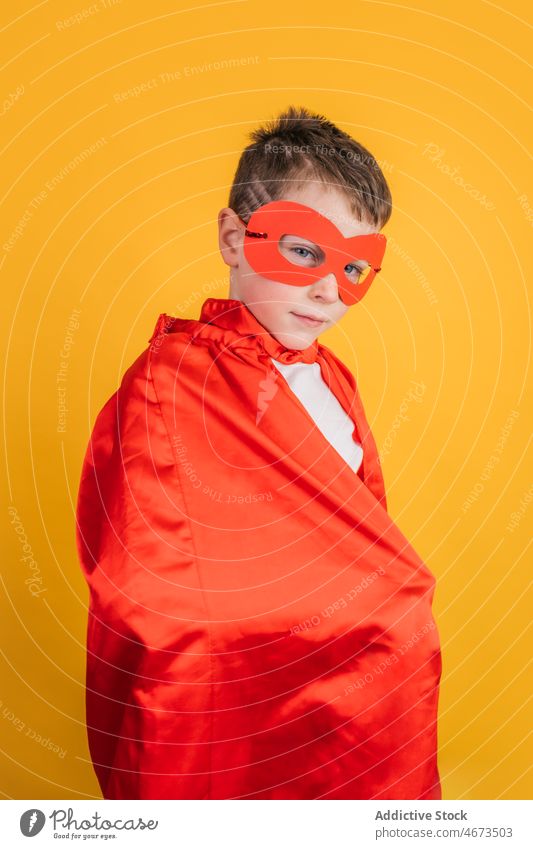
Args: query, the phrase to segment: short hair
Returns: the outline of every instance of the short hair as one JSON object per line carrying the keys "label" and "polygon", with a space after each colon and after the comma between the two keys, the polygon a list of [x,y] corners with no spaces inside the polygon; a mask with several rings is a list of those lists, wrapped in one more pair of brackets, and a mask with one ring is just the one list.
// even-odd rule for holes
{"label": "short hair", "polygon": [[320,114],[312,113],[308,109],[291,105],[272,121],[252,131],[249,136],[251,142],[241,154],[232,185],[228,205],[247,223],[252,213],[263,204],[282,198],[288,182],[297,187],[310,181],[319,181],[343,193],[349,201],[353,214],[381,229],[390,217],[392,210],[392,199],[389,186],[375,158],[365,147]]}

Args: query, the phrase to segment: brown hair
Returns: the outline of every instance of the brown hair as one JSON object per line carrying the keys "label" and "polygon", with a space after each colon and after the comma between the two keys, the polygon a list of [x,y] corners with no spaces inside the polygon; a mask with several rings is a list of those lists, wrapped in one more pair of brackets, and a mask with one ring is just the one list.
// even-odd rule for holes
{"label": "brown hair", "polygon": [[388,184],[376,160],[366,148],[321,115],[311,112],[304,107],[290,106],[274,120],[252,131],[249,136],[251,143],[242,152],[231,189],[228,205],[247,223],[253,211],[269,201],[280,199],[287,183],[298,186],[315,179],[344,193],[349,201],[353,213],[363,220],[369,220],[375,227],[382,228],[392,213],[392,199]]}

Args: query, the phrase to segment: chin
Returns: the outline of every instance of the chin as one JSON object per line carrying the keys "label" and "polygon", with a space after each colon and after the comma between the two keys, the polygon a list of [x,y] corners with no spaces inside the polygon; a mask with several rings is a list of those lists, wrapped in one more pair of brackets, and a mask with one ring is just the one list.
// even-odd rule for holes
{"label": "chin", "polygon": [[295,350],[302,350],[310,346],[319,334],[310,333],[307,335],[301,334],[297,335],[291,334],[273,334],[272,334],[284,347]]}

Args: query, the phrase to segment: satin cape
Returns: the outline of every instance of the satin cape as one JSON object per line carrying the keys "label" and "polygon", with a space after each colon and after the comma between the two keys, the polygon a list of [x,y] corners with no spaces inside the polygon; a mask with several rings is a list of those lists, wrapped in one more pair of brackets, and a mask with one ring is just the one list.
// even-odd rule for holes
{"label": "satin cape", "polygon": [[[120,386],[99,413],[85,454],[77,505],[77,547],[90,594],[87,640],[86,712],[90,755],[105,799],[441,799],[437,757],[437,708],[441,661],[438,632],[430,609],[436,580],[388,514],[380,462],[354,378],[348,368],[318,340],[304,350],[285,349],[238,299],[208,298],[197,321],[160,315],[149,345],[125,373]],[[353,437],[363,445],[364,459],[357,475],[331,446],[269,358],[284,362],[318,362],[325,380],[355,424]]]}

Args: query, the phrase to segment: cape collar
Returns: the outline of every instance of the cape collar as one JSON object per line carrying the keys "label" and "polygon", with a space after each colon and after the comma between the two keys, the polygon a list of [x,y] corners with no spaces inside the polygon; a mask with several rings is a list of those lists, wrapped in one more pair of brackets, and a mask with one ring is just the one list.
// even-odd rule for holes
{"label": "cape collar", "polygon": [[274,359],[279,362],[288,364],[297,362],[312,363],[316,361],[319,347],[316,338],[311,345],[303,349],[289,349],[284,346],[257,320],[253,314],[241,300],[226,298],[208,298],[202,306],[199,322],[206,323],[234,331],[240,335],[241,339],[248,338],[252,344],[256,345]]}

